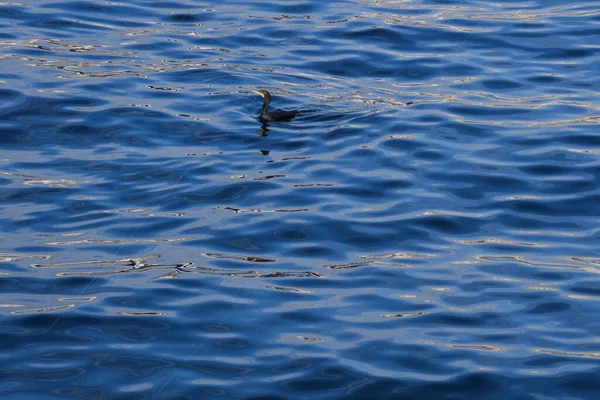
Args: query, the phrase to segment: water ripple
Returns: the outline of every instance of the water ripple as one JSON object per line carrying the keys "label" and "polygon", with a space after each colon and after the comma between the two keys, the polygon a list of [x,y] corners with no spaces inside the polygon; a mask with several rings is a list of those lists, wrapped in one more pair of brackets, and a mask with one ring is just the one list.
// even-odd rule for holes
{"label": "water ripple", "polygon": [[[0,230],[1,348],[0,393],[7,397],[46,398],[358,398],[473,398],[592,399],[598,394],[598,314],[600,261],[596,244],[599,237],[600,105],[596,76],[600,61],[598,5],[594,1],[463,2],[368,0],[270,3],[260,0],[219,3],[72,0],[60,2],[0,2],[0,186]],[[311,110],[289,122],[261,124],[257,88],[272,92],[274,108]]]}

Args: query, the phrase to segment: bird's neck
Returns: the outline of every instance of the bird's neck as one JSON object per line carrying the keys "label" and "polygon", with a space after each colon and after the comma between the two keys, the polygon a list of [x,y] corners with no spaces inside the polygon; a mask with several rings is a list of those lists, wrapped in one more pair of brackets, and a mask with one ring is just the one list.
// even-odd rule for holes
{"label": "bird's neck", "polygon": [[264,101],[261,109],[260,116],[262,118],[266,117],[268,113],[268,109],[269,103],[266,101]]}

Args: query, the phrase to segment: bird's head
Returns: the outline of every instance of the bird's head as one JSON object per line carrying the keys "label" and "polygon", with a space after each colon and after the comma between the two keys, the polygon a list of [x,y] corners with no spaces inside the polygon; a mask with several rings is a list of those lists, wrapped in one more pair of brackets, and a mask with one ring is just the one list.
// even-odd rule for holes
{"label": "bird's head", "polygon": [[262,101],[268,104],[271,100],[271,96],[269,92],[265,90],[258,90],[254,92],[261,96],[264,100]]}

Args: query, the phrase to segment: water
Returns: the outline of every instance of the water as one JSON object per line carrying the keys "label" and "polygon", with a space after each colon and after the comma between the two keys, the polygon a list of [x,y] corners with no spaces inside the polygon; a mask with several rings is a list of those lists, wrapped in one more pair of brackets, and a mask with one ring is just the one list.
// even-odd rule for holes
{"label": "water", "polygon": [[[0,292],[0,397],[9,399],[366,399],[593,399],[599,394],[600,316],[599,252],[600,192],[600,7],[597,1],[537,0],[526,2],[508,0],[320,1],[33,1],[0,3]],[[274,108],[316,110],[288,122],[260,126],[258,88],[272,92]]]}

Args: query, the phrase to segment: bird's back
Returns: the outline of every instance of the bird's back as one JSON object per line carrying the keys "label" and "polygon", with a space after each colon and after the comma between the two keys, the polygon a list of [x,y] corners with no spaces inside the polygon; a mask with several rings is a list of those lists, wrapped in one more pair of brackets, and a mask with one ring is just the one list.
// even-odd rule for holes
{"label": "bird's back", "polygon": [[266,118],[264,118],[264,119],[272,121],[286,121],[291,119],[297,115],[299,111],[290,111],[280,110],[278,109],[274,111],[267,114]]}

